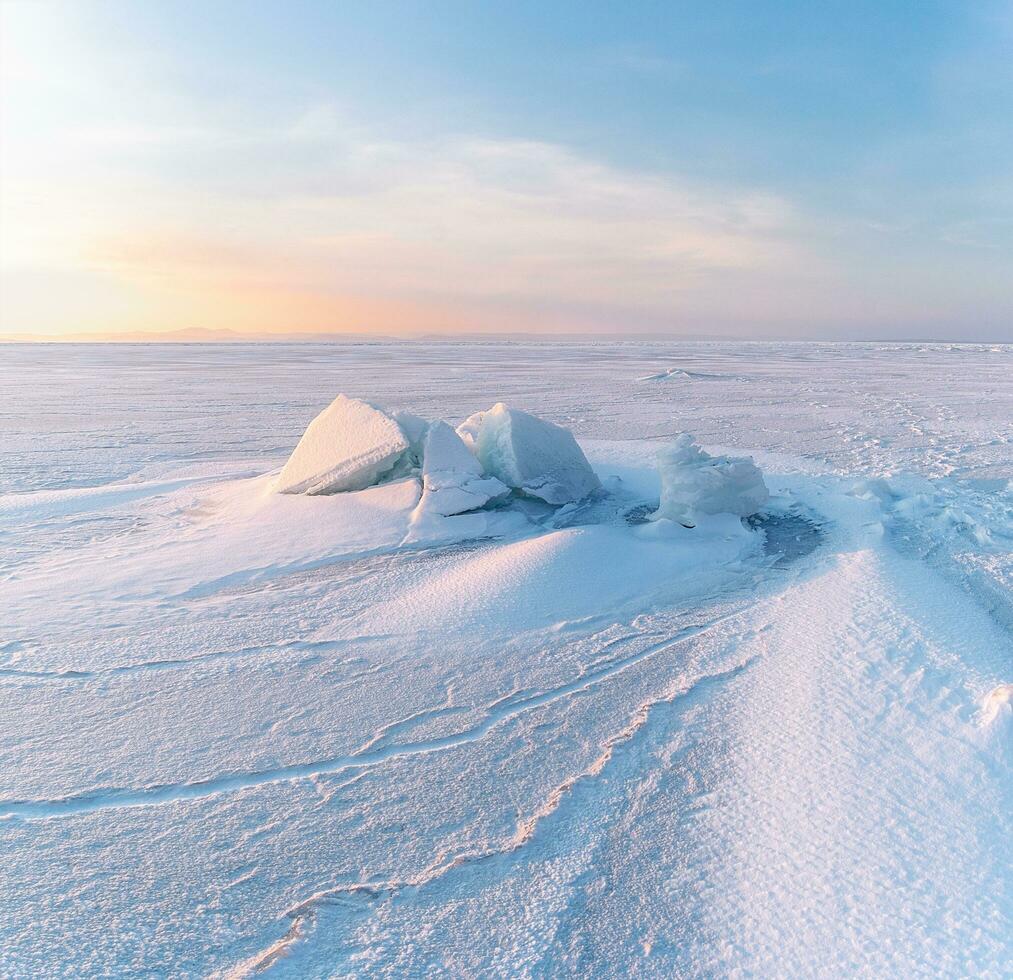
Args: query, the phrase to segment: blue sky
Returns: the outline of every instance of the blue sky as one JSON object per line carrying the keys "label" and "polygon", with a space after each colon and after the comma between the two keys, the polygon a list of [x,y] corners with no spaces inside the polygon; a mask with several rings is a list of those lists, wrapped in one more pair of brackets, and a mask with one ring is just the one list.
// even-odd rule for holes
{"label": "blue sky", "polygon": [[3,333],[215,327],[253,331],[587,331],[755,337],[1010,339],[1013,332],[1013,3],[542,3],[22,2],[3,3],[5,98],[2,139]]}

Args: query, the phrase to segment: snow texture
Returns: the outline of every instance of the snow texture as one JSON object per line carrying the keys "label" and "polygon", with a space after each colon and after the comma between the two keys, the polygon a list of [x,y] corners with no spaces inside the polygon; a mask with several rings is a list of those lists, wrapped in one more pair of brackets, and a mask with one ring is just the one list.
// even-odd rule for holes
{"label": "snow texture", "polygon": [[474,510],[509,493],[511,489],[494,477],[485,477],[481,465],[452,427],[442,420],[430,424],[424,440],[423,461],[423,493],[415,514],[417,520],[433,515],[450,516]]}
{"label": "snow texture", "polygon": [[340,395],[311,422],[281,472],[275,489],[282,493],[326,494],[361,489],[374,484],[392,469],[409,447],[409,442],[398,423],[384,412],[363,401]]}
{"label": "snow texture", "polygon": [[[1013,951],[1008,842],[1013,838],[1013,441],[1013,346],[916,344],[434,343],[206,345],[8,345],[0,349],[0,684],[0,973],[6,979],[50,977],[410,978],[1009,977]],[[432,418],[463,418],[493,393],[571,428],[607,491],[559,509],[515,493],[491,508],[414,523],[425,473],[334,496],[274,493],[276,474],[305,427],[307,403],[327,404],[337,389]],[[714,456],[753,454],[772,495],[756,518],[703,514],[694,529],[650,518],[663,494],[656,449],[672,439],[673,417]],[[695,380],[637,381],[676,366]],[[464,473],[457,444],[443,465],[432,472]]]}
{"label": "snow texture", "polygon": [[700,515],[726,513],[741,517],[747,517],[757,512],[769,499],[769,494],[760,471],[751,458],[720,456],[712,456],[700,448],[689,433],[684,433],[658,452],[658,465],[661,478],[661,499],[659,508],[654,516],[679,522],[694,522]]}
{"label": "snow texture", "polygon": [[461,424],[457,432],[465,442],[473,446],[478,459],[486,471],[511,487],[555,506],[581,500],[600,488],[601,484],[570,431],[522,411],[498,403],[489,410],[472,415]]}

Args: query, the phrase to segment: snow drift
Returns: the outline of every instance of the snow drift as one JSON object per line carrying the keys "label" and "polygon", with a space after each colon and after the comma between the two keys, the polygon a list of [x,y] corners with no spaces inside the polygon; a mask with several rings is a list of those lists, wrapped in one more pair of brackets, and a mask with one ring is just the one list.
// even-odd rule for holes
{"label": "snow drift", "polygon": [[374,484],[394,467],[409,447],[408,439],[397,422],[383,411],[365,402],[340,395],[311,422],[280,474],[276,488],[281,493],[321,494],[364,489]]}
{"label": "snow drift", "polygon": [[681,522],[692,521],[699,515],[728,513],[742,518],[755,513],[770,498],[760,470],[749,457],[712,456],[699,447],[689,433],[684,433],[658,452],[658,466],[661,477],[661,496],[659,509],[653,516]]}
{"label": "snow drift", "polygon": [[471,415],[457,430],[462,439],[471,446],[484,470],[511,487],[556,506],[580,500],[600,488],[601,484],[569,430],[498,402],[492,409]]}

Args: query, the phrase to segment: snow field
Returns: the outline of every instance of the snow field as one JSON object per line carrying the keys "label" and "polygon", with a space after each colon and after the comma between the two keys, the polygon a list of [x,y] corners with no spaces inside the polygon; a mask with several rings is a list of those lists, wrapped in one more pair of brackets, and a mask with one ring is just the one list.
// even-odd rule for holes
{"label": "snow field", "polygon": [[[4,975],[547,976],[1005,976],[1011,958],[1009,624],[1008,378],[1002,350],[728,345],[707,347],[506,349],[497,359],[498,388],[469,348],[450,345],[401,358],[400,348],[214,353],[172,364],[176,387],[193,373],[195,416],[216,419],[210,448],[165,407],[138,421],[139,398],[103,407],[94,441],[60,416],[26,361],[25,386],[0,395],[12,433],[0,466],[17,488],[0,496],[0,824],[8,897],[0,910],[0,961]],[[516,495],[508,506],[417,520],[426,485],[461,488],[480,476],[441,427],[427,468],[424,417],[462,418],[491,393],[572,427],[602,489],[589,500],[558,506]],[[420,393],[396,424],[423,472],[331,496],[274,493],[275,475],[317,407],[359,377],[379,403],[396,405],[385,384]],[[664,496],[655,454],[685,430],[696,432],[707,455],[756,458],[770,496],[758,520],[698,513],[695,529],[649,518]],[[299,410],[276,407],[287,363],[298,364]],[[95,395],[86,351],[57,351]],[[147,351],[103,355],[129,364],[120,391],[132,385]],[[29,472],[21,463],[41,418],[47,431]],[[274,431],[262,421],[289,412],[295,423]],[[255,406],[265,389],[276,402],[262,419]]]}

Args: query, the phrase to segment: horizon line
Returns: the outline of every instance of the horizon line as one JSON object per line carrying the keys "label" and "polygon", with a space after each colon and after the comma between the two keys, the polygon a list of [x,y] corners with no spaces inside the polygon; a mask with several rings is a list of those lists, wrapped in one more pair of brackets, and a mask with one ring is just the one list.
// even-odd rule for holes
{"label": "horizon line", "polygon": [[474,331],[455,333],[376,333],[356,331],[294,331],[290,332],[238,331],[225,328],[185,328],[180,330],[150,331],[138,330],[109,333],[87,332],[56,334],[30,333],[0,334],[0,344],[175,344],[210,345],[233,344],[332,344],[349,343],[361,344],[455,342],[473,343],[514,341],[533,342],[639,342],[829,344],[839,345],[877,343],[894,345],[917,344],[941,344],[963,346],[986,345],[1013,346],[1013,338],[948,339],[924,337],[896,338],[876,336],[845,338],[787,337],[774,334],[761,337],[747,337],[743,335],[695,333],[678,334],[656,331],[619,332],[595,331]]}

